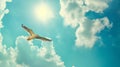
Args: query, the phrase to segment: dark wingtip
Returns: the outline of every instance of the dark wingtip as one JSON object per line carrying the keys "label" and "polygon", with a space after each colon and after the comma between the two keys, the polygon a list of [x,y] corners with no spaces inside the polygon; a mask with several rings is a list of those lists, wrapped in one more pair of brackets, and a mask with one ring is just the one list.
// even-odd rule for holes
{"label": "dark wingtip", "polygon": [[51,42],[53,40],[48,40]]}
{"label": "dark wingtip", "polygon": [[23,27],[23,24],[20,25]]}

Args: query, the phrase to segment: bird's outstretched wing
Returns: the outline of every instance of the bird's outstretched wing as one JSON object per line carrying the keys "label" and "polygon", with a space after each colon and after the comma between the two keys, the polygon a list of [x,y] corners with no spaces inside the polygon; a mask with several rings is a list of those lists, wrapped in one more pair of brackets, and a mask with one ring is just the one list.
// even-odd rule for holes
{"label": "bird's outstretched wing", "polygon": [[36,39],[40,39],[44,41],[51,41],[53,40],[43,37],[37,36]]}
{"label": "bird's outstretched wing", "polygon": [[34,33],[32,30],[22,24],[21,27],[22,25],[22,29],[23,28],[28,32],[29,32],[30,35],[33,35]]}

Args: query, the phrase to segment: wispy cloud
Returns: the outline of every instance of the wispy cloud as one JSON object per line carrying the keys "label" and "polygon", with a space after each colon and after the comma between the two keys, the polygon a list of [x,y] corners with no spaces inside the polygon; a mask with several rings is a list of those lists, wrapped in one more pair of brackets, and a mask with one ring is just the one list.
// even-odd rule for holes
{"label": "wispy cloud", "polygon": [[11,2],[11,0],[0,0],[0,28],[2,28],[3,27],[2,22],[2,20],[5,14],[6,14],[10,11],[7,9],[6,8],[6,2]]}
{"label": "wispy cloud", "polygon": [[[17,59],[13,58],[16,56],[15,50],[12,48],[8,48],[7,50],[6,45],[2,45],[2,42],[3,38],[1,32],[0,34],[0,67],[23,67],[20,65],[16,64],[15,60]],[[6,2],[11,2],[11,0],[0,0],[0,28],[4,27],[3,26],[2,24],[2,20],[5,14],[6,14],[10,11],[7,9],[6,8]]]}
{"label": "wispy cloud", "polygon": [[61,9],[60,11],[60,15],[64,18],[64,22],[65,26],[69,26],[68,25],[73,27],[73,28],[77,26],[78,26],[78,27],[76,31],[76,38],[75,43],[76,41],[76,46],[80,47],[81,46],[89,47],[90,48],[94,46],[95,42],[99,39],[100,39],[100,36],[97,36],[96,34],[102,31],[102,29],[103,31],[105,27],[110,28],[112,26],[109,21],[107,17],[100,18],[94,19],[90,19],[85,16],[85,15],[88,11],[92,11],[98,13],[103,13],[103,11],[107,8],[108,8],[109,5],[107,4],[111,1],[109,0],[89,0],[91,1],[87,0],[60,0]]}

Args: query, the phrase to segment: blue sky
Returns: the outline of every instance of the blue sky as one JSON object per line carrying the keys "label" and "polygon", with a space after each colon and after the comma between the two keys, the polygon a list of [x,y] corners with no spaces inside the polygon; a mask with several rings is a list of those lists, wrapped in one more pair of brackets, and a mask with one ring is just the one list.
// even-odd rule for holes
{"label": "blue sky", "polygon": [[[11,0],[0,0],[0,67],[120,67],[120,35],[120,7],[119,9],[120,1],[118,0],[66,0]],[[23,24],[32,29],[33,31],[41,36],[49,37],[54,41],[50,42],[44,42],[40,40],[35,40],[27,41],[26,39],[28,35],[26,31],[22,29],[21,24]],[[42,6],[41,8],[41,4],[43,4]]]}

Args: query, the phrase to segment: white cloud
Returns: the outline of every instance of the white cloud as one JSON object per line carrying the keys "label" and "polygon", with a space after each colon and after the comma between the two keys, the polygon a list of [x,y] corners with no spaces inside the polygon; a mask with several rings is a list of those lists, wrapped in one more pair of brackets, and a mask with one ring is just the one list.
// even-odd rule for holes
{"label": "white cloud", "polygon": [[22,37],[18,37],[16,41],[17,46],[16,50],[17,49],[18,54],[17,59],[17,63],[22,64],[24,63],[25,64],[29,66],[30,67],[65,67],[64,64],[65,63],[61,61],[60,56],[57,55],[54,49],[53,44],[52,42],[42,42],[41,46],[42,45],[40,48],[38,46],[34,46],[32,42],[29,43],[25,38],[26,37],[20,36]]}
{"label": "white cloud", "polygon": [[88,19],[86,19],[84,23],[81,23],[79,28],[77,29],[76,34],[77,39],[76,40],[76,46],[82,46],[89,47],[90,48],[94,46],[95,42],[99,39],[100,39],[100,36],[97,36],[96,34],[103,30],[105,27],[110,28],[111,26],[111,24],[109,24],[109,19],[108,21],[107,17],[104,17],[104,18],[92,20]]}
{"label": "white cloud", "polygon": [[94,46],[95,42],[99,39],[100,39],[100,36],[97,36],[96,34],[102,31],[105,27],[110,28],[111,28],[112,25],[109,22],[108,18],[107,17],[99,18],[101,19],[96,19],[92,20],[87,18],[85,15],[88,11],[93,11],[97,13],[103,13],[103,11],[108,7],[108,3],[112,0],[89,0],[91,1],[87,0],[60,0],[61,9],[60,10],[60,15],[64,18],[64,22],[65,26],[69,26],[68,25],[73,27],[73,28],[77,26],[78,26],[77,30],[76,31],[76,37],[77,39],[75,40],[76,44],[76,46],[80,47],[81,46],[89,47],[90,48]]}
{"label": "white cloud", "polygon": [[82,22],[84,22],[84,17],[85,19],[84,15],[87,10],[86,11],[86,7],[85,9],[83,5],[83,7],[79,6],[82,4],[77,4],[79,3],[75,2],[79,0],[73,1],[75,0],[60,0],[61,7],[60,14],[64,19],[65,23],[64,23],[66,26],[69,25],[73,27],[75,27],[79,24],[80,20]]}
{"label": "white cloud", "polygon": [[26,39],[27,38],[23,36],[19,36],[16,41],[16,46],[15,48],[9,47],[11,48],[6,48],[6,46],[4,45],[2,45],[2,35],[0,35],[0,67],[65,67],[64,64],[64,62],[62,62],[59,55],[57,55],[54,49],[52,41],[51,43],[47,42],[42,42],[41,46],[42,45],[40,48],[38,46],[34,46],[34,45],[31,40],[29,43]]}
{"label": "white cloud", "polygon": [[86,5],[87,5],[88,10],[90,10],[94,11],[98,13],[102,13],[104,9],[105,10],[108,6],[108,2],[111,0],[84,0]]}
{"label": "white cloud", "polygon": [[6,48],[6,45],[2,45],[2,40],[3,38],[1,34],[0,35],[0,67],[27,67],[24,65],[25,66],[17,64],[16,61],[16,56],[17,54],[15,49],[11,47],[10,48]]}

